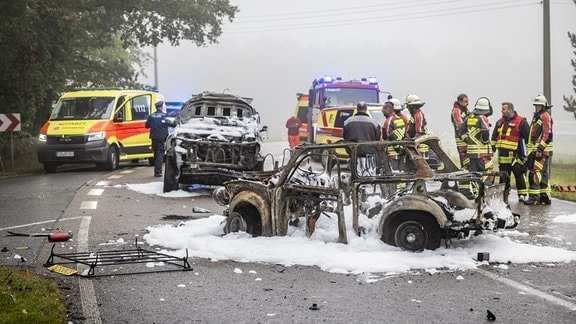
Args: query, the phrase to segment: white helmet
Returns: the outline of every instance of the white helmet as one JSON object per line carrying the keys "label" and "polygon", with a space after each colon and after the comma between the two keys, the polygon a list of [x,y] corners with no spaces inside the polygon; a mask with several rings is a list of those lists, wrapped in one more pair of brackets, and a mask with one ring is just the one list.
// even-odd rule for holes
{"label": "white helmet", "polygon": [[393,98],[388,101],[392,103],[394,108],[393,108],[396,112],[404,110],[401,104],[400,100]]}
{"label": "white helmet", "polygon": [[414,94],[410,94],[412,95],[408,95],[406,99],[406,105],[411,106],[411,105],[418,106],[422,106],[426,103],[422,102],[421,102],[420,98],[416,95]]}
{"label": "white helmet", "polygon": [[545,107],[548,107],[548,102],[545,96],[543,95],[539,95],[535,96],[533,101],[533,105],[541,105]]}
{"label": "white helmet", "polygon": [[492,108],[489,99],[485,97],[480,97],[476,102],[474,106],[474,109],[473,113],[475,114],[484,115],[490,115],[492,112]]}

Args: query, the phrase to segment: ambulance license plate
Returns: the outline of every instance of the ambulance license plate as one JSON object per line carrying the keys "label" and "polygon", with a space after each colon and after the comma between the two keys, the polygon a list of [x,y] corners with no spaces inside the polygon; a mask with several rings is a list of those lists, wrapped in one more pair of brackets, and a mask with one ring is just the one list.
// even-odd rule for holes
{"label": "ambulance license plate", "polygon": [[56,152],[56,157],[74,157],[74,152],[72,151],[70,152]]}

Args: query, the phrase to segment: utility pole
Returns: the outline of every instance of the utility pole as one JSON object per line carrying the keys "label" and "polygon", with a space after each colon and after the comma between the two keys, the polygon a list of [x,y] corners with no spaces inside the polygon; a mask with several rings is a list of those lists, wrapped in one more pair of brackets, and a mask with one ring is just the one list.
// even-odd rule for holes
{"label": "utility pole", "polygon": [[546,97],[551,105],[551,74],[550,33],[550,0],[542,0],[543,6],[543,79],[543,89],[545,97]]}
{"label": "utility pole", "polygon": [[[544,94],[548,101],[548,105],[552,106],[551,85],[551,71],[550,28],[550,0],[542,0],[543,6],[543,88]],[[551,177],[552,163],[552,156],[550,156],[547,162],[547,169],[549,178]],[[552,115],[550,108],[550,115]]]}
{"label": "utility pole", "polygon": [[154,87],[158,92],[158,69],[157,50],[157,46],[154,46],[153,51],[154,69]]}

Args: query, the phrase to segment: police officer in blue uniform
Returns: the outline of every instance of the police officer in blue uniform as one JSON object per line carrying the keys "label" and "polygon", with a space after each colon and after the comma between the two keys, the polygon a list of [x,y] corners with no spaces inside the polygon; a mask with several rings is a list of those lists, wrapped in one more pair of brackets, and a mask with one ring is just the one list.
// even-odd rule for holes
{"label": "police officer in blue uniform", "polygon": [[152,141],[152,147],[154,154],[154,177],[162,177],[162,166],[164,157],[165,143],[168,133],[168,126],[165,120],[166,114],[166,106],[163,100],[155,103],[156,111],[148,117],[145,127],[150,129],[150,134],[149,136]]}

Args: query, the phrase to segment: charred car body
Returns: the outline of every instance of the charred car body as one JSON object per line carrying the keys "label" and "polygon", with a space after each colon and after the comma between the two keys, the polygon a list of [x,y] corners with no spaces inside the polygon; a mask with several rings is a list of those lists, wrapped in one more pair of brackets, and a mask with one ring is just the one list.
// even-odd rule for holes
{"label": "charred car body", "polygon": [[[289,227],[305,219],[306,234],[311,235],[320,216],[325,215],[338,221],[338,242],[347,243],[347,221],[344,212],[344,206],[352,206],[352,229],[357,236],[373,231],[386,243],[411,251],[438,248],[444,239],[447,246],[453,238],[460,238],[505,228],[513,228],[518,224],[519,215],[512,213],[502,200],[504,185],[486,185],[483,180],[484,174],[475,174],[458,168],[440,147],[438,137],[427,135],[414,140],[396,141],[381,141],[357,143],[345,142],[322,145],[323,158],[337,160],[336,150],[346,150],[350,157],[347,166],[342,166],[338,163],[316,163],[319,145],[301,145],[297,147],[287,164],[274,174],[269,172],[255,173],[253,179],[240,179],[229,182],[212,192],[216,202],[228,208],[223,212],[227,219],[224,229],[226,233],[244,231],[255,236],[286,235]],[[418,154],[417,146],[425,143],[436,155],[442,164],[434,169]],[[389,160],[386,153],[391,146],[396,147],[401,146],[406,153],[406,158],[401,169]],[[458,191],[459,182],[475,184],[477,188],[477,198],[471,201]],[[321,165],[335,166],[326,168]],[[491,176],[501,175],[494,172]]]}
{"label": "charred car body", "polygon": [[260,142],[267,134],[267,128],[260,125],[260,117],[257,111],[250,105],[251,99],[229,94],[209,92],[204,92],[194,96],[183,105],[176,119],[168,119],[168,123],[174,126],[174,130],[167,139],[166,144],[164,187],[164,192],[170,191],[193,184],[218,185],[230,180],[242,177],[244,171],[253,171],[262,169],[264,157],[260,154]]}

